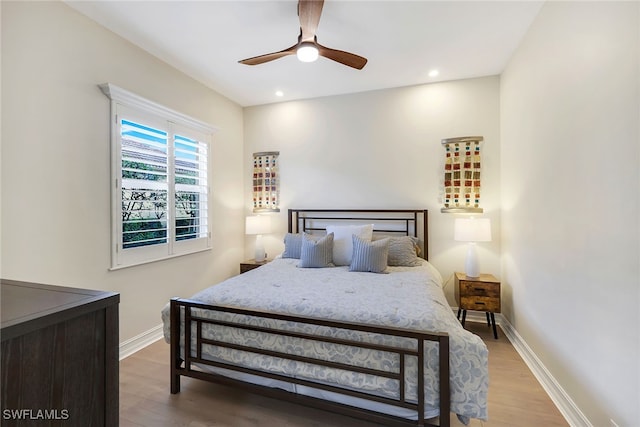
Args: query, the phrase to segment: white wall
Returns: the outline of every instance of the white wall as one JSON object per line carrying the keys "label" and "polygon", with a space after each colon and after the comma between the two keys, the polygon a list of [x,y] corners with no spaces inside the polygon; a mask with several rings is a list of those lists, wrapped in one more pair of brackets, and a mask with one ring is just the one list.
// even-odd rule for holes
{"label": "white wall", "polygon": [[[2,2],[2,226],[1,230],[2,246],[1,274],[3,278],[120,292],[120,340],[124,341],[160,324],[160,311],[171,296],[189,296],[207,285],[237,273],[244,249],[244,215],[242,156],[242,111],[241,107],[184,75],[59,2]],[[212,201],[213,251],[110,272],[110,199],[109,100],[96,85],[110,82],[159,103],[219,127],[212,144]]]}
{"label": "white wall", "polygon": [[638,2],[548,2],[543,8],[501,78],[501,145],[503,285],[506,316],[594,426],[609,426],[611,418],[620,426],[638,425],[640,401],[638,386],[640,358],[639,347],[639,220],[639,119],[640,115],[639,6]]}
{"label": "white wall", "polygon": [[[429,208],[431,260],[445,278],[464,269],[465,245],[453,241],[453,214],[439,213],[444,149],[439,141],[443,138],[472,135],[484,135],[483,180],[482,203],[486,215],[494,220],[494,242],[479,245],[480,260],[484,271],[499,275],[499,200],[500,196],[499,147],[499,77],[484,78],[409,87],[245,108],[244,121],[245,148],[244,159],[244,176],[251,177],[252,153],[260,151],[280,151],[281,212],[274,215],[276,225],[274,233],[265,239],[266,252],[272,256],[282,251],[282,238],[286,230],[286,209],[294,208]],[[245,184],[245,205],[251,207],[251,182]],[[252,259],[254,238],[248,237],[245,255]],[[453,284],[446,288],[453,305]]]}

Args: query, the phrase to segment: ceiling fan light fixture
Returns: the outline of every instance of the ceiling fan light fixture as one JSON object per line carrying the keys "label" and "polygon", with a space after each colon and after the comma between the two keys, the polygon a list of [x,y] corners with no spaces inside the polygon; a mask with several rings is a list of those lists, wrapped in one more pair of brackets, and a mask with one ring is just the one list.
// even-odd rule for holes
{"label": "ceiling fan light fixture", "polygon": [[313,43],[309,42],[304,42],[296,49],[296,55],[298,59],[302,62],[312,62],[316,61],[319,55],[319,52],[317,48]]}
{"label": "ceiling fan light fixture", "polygon": [[317,39],[316,32],[322,11],[324,0],[298,0],[298,13],[300,25],[300,32],[298,38],[298,43],[286,49],[241,60],[239,63],[252,66],[265,63],[295,54],[301,62],[313,62],[320,56],[353,68],[360,70],[366,65],[367,59],[358,55],[340,50],[328,48],[317,43]]}

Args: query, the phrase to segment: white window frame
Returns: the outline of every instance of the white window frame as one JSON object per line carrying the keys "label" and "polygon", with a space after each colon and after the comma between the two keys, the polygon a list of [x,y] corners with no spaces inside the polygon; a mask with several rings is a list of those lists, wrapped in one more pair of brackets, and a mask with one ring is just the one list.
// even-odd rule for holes
{"label": "white window frame", "polygon": [[[210,158],[212,134],[218,131],[215,127],[153,102],[109,83],[98,86],[111,101],[111,218],[112,225],[111,260],[111,269],[117,269],[204,251],[211,249],[210,186],[211,163]],[[169,176],[167,180],[167,239],[166,243],[123,249],[122,216],[122,163],[120,118],[139,120],[144,124],[156,126],[167,133],[168,162],[167,171]],[[190,138],[206,145],[208,175],[206,193],[207,230],[203,235],[190,239],[176,240],[175,201],[176,188],[180,188],[180,184],[175,184],[174,135]]]}

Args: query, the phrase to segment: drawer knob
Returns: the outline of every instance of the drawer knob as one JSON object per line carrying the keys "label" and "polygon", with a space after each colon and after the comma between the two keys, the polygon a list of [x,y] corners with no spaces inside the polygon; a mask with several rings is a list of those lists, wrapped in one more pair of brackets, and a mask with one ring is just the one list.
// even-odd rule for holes
{"label": "drawer knob", "polygon": [[484,288],[475,287],[474,290],[477,291],[484,291]]}

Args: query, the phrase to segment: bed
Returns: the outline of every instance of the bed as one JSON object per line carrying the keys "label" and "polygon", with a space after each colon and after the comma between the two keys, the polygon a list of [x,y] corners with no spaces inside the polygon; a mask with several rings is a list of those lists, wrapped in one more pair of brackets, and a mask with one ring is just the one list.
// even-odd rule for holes
{"label": "bed", "polygon": [[488,352],[481,339],[462,328],[447,303],[442,290],[442,278],[428,261],[428,212],[424,210],[326,210],[292,209],[288,213],[288,231],[283,254],[267,264],[199,292],[188,299],[173,298],[162,312],[165,339],[171,344],[171,394],[180,392],[180,377],[184,376],[241,387],[259,393],[388,425],[449,426],[449,412],[455,412],[464,424],[471,418],[487,420]]}

